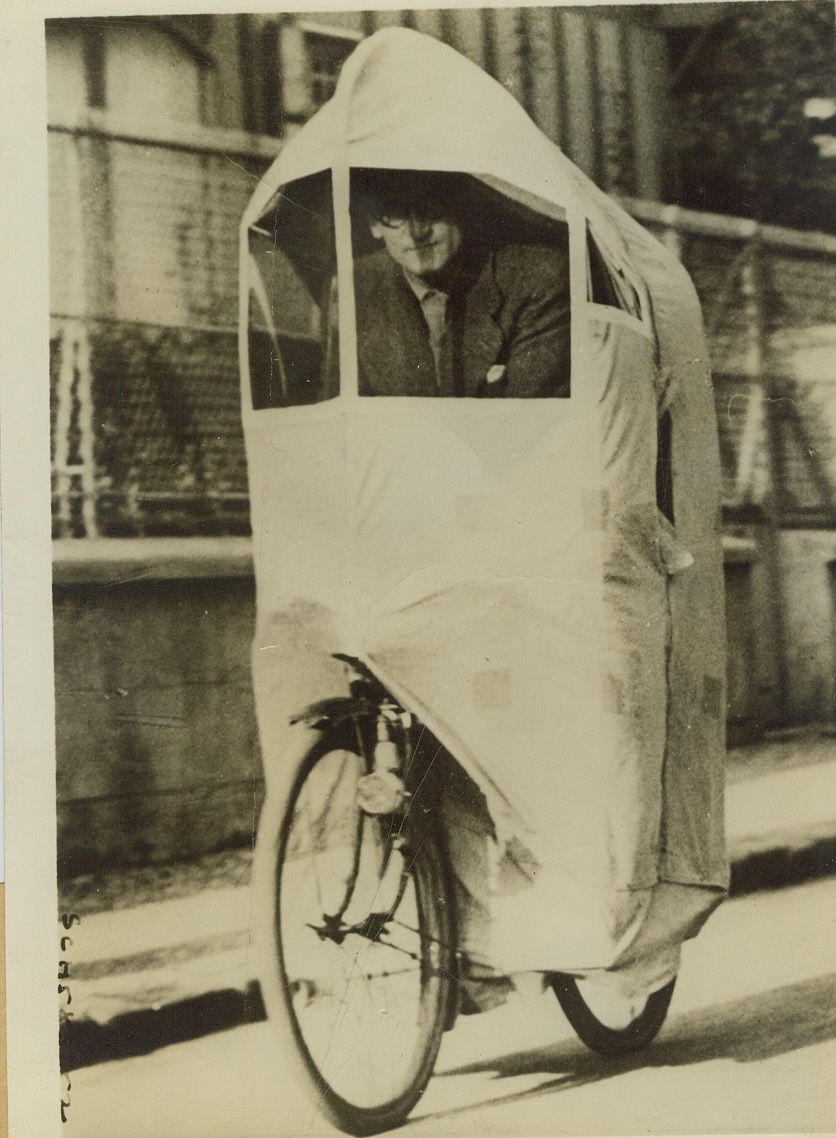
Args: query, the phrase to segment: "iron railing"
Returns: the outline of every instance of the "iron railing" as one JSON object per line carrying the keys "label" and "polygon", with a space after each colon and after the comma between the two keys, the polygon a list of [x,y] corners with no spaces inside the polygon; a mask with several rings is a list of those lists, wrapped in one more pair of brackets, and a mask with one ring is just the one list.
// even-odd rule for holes
{"label": "iron railing", "polygon": [[[240,419],[237,343],[239,219],[255,183],[279,148],[275,138],[173,123],[138,126],[98,110],[50,124],[51,347],[53,518],[55,537],[242,535],[248,531],[247,481]],[[791,231],[637,200],[622,203],[685,262],[702,300],[712,355],[724,475],[724,501],[729,518],[769,508],[776,525],[836,525],[836,236]]]}

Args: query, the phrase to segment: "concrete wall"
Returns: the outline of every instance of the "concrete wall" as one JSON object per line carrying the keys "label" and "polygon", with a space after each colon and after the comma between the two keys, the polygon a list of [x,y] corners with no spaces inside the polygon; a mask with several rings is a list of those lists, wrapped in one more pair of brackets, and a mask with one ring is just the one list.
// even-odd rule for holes
{"label": "concrete wall", "polygon": [[760,527],[757,538],[726,538],[726,610],[728,673],[728,718],[730,742],[737,743],[756,736],[766,729],[809,723],[836,724],[836,531],[785,530],[772,539],[766,527]]}
{"label": "concrete wall", "polygon": [[734,745],[756,737],[766,729],[781,726],[787,718],[783,671],[779,647],[786,632],[780,599],[784,589],[776,587],[776,553],[770,547],[770,535],[766,527],[749,527],[746,537],[727,535],[724,539],[725,557],[728,732],[729,744]]}
{"label": "concrete wall", "polygon": [[[250,674],[250,646],[254,617],[254,590],[247,540],[127,541],[59,542],[54,594],[59,871],[63,877],[99,871],[109,866],[176,862],[252,841],[263,792]],[[784,579],[780,598],[762,548],[749,539],[726,540],[726,579],[730,741],[737,742],[783,722],[823,721],[833,718],[836,629],[836,534],[801,532],[782,535],[779,551]],[[788,664],[787,711],[781,712],[781,678],[775,655],[778,613],[783,612]]]}
{"label": "concrete wall", "polygon": [[261,772],[254,717],[249,658],[254,612],[252,579],[249,578],[128,580],[123,583],[57,583],[54,592],[59,873],[65,877],[98,870],[109,865],[138,865],[182,860],[252,840],[262,795]]}
{"label": "concrete wall", "polygon": [[784,585],[783,610],[784,614],[787,668],[788,710],[792,722],[836,722],[836,532],[791,531],[782,533],[779,547]]}

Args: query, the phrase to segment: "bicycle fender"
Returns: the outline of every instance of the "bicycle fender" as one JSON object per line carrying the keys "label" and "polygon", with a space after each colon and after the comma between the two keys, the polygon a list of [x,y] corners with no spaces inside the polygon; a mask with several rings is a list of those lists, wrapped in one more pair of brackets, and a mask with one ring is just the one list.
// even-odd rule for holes
{"label": "bicycle fender", "polygon": [[290,720],[291,725],[302,724],[308,727],[323,730],[331,726],[336,726],[349,720],[374,715],[377,705],[364,697],[334,697],[315,702],[293,716]]}

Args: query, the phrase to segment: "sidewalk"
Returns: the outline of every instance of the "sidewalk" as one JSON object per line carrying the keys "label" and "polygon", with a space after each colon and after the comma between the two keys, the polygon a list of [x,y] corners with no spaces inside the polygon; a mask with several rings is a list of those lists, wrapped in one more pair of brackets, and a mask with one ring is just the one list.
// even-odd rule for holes
{"label": "sidewalk", "polygon": [[[250,939],[249,849],[213,855],[195,864],[115,873],[68,882],[61,890],[61,911],[79,914],[67,952],[73,1018],[64,1028],[62,1044],[66,1068],[141,1051],[261,1017],[263,1013],[255,979],[255,966]],[[836,874],[836,735],[821,731],[786,732],[730,751],[727,786],[727,830],[734,894]]]}

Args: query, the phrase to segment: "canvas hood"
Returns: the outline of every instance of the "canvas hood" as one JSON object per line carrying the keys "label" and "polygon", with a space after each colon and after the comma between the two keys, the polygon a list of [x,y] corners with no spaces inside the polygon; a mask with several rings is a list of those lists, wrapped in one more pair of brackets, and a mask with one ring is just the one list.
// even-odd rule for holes
{"label": "canvas hood", "polygon": [[[335,651],[362,657],[401,702],[421,718],[484,792],[502,851],[533,868],[507,893],[586,915],[548,939],[551,966],[611,966],[633,941],[660,885],[705,888],[705,913],[727,881],[721,808],[725,698],[722,569],[718,530],[719,466],[707,353],[698,304],[688,275],[664,248],[603,194],[542,134],[507,91],[451,48],[412,31],[389,28],[362,42],[344,66],[334,98],[287,143],[252,198],[242,226],[242,406],[250,475],[258,613],[253,669],[266,771],[281,761],[289,717],[302,706],[343,688]],[[553,255],[565,259],[570,301],[570,395],[562,398],[368,398],[358,378],[358,265],[372,251],[356,207],[358,172],[377,169],[445,171],[468,175],[511,215],[559,236]],[[669,935],[683,939],[695,913],[685,904]]]}

